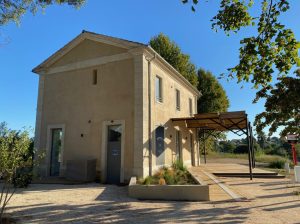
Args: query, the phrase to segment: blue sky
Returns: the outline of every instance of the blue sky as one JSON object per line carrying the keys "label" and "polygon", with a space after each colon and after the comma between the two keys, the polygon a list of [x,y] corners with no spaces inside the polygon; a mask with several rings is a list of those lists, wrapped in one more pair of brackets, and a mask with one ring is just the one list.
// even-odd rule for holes
{"label": "blue sky", "polygon": [[[44,13],[39,12],[34,16],[28,12],[22,18],[20,26],[12,23],[0,28],[0,121],[6,121],[10,128],[17,129],[24,127],[34,127],[35,123],[38,77],[30,71],[49,56],[77,35],[84,29],[95,32],[140,42],[147,43],[151,37],[161,32],[165,33],[181,47],[184,52],[190,55],[192,60],[197,66],[211,71],[217,76],[236,64],[238,60],[238,52],[240,39],[255,32],[252,28],[243,30],[238,34],[232,34],[229,38],[222,32],[215,33],[211,29],[210,19],[216,14],[218,7],[217,1],[199,1],[202,3],[197,8],[197,12],[193,13],[188,6],[181,4],[180,0],[175,1],[167,0],[163,1],[159,0],[102,1],[94,0],[89,0],[81,9],[77,10],[67,6],[49,6]],[[251,104],[256,92],[246,83],[243,88],[233,80],[228,82],[224,79],[220,80],[226,91],[231,102],[230,111],[246,110],[252,122],[256,114],[264,110],[262,102]],[[298,41],[300,37],[300,1],[291,0],[291,9],[282,18],[283,23],[294,30]],[[229,138],[236,137],[229,134]],[[254,7],[253,12],[258,13]]]}

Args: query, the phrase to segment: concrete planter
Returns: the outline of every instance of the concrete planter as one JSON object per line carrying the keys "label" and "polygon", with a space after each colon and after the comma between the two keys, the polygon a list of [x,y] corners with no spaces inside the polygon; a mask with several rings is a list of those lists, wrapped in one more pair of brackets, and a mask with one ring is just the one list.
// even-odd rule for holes
{"label": "concrete planter", "polygon": [[194,178],[198,184],[192,185],[141,185],[136,183],[136,177],[132,177],[129,186],[129,196],[133,198],[141,199],[156,200],[160,200],[183,201],[210,201],[209,192],[209,186],[201,181],[194,177]]}

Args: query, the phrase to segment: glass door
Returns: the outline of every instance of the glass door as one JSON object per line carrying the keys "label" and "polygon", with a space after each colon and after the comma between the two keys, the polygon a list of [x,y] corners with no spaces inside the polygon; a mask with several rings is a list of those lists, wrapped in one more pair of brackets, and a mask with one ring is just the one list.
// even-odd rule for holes
{"label": "glass door", "polygon": [[61,162],[62,141],[62,129],[51,129],[51,150],[50,169],[50,176],[59,176],[60,166]]}

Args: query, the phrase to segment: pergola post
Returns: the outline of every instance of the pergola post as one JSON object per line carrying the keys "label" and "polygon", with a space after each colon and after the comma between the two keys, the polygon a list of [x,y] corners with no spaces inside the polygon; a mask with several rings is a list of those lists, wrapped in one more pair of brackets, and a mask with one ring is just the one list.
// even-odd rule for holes
{"label": "pergola post", "polygon": [[250,130],[251,142],[252,156],[252,166],[254,169],[256,165],[255,164],[255,151],[254,146],[253,131],[251,125],[248,126],[250,126]]}
{"label": "pergola post", "polygon": [[197,143],[196,141],[197,147],[197,166],[200,166],[200,145],[199,141],[200,143],[199,134],[199,129],[197,128],[195,128],[196,134],[196,139]]}
{"label": "pergola post", "polygon": [[248,158],[249,166],[250,180],[254,179],[253,178],[252,169],[252,158],[251,145],[249,131],[250,133],[250,121],[249,123],[247,118],[246,136],[247,136],[248,152]]}
{"label": "pergola post", "polygon": [[206,164],[207,163],[206,158],[206,143],[205,132],[203,129],[203,142],[204,156],[204,163]]}

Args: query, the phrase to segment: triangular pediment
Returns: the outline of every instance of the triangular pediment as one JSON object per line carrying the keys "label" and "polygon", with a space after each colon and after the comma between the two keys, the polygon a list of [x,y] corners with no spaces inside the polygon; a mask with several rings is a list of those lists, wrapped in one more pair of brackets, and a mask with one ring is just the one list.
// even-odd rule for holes
{"label": "triangular pediment", "polygon": [[66,54],[60,58],[55,62],[51,65],[51,67],[55,67],[69,64],[86,60],[96,58],[114,55],[123,53],[127,52],[127,49],[126,49],[103,43],[94,41],[93,40],[85,39],[75,47]]}
{"label": "triangular pediment", "polygon": [[62,48],[56,52],[37,67],[33,69],[33,72],[38,73],[42,71],[50,68],[62,66],[87,60],[97,58],[111,56],[124,53],[131,49],[138,47],[146,46],[140,43],[133,42],[121,39],[98,34],[91,33],[85,31],[79,35]]}

